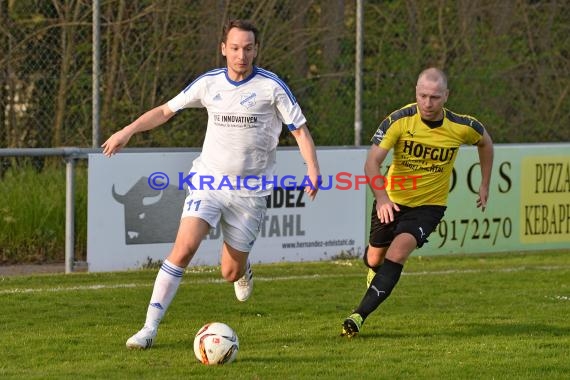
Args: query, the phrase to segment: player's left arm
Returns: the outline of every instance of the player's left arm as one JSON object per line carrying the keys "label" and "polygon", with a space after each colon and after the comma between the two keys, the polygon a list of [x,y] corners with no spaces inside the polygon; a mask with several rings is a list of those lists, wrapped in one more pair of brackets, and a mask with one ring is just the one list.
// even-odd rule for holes
{"label": "player's left arm", "polygon": [[306,186],[305,191],[313,201],[317,193],[319,184],[320,170],[317,158],[315,145],[311,135],[305,123],[302,126],[292,131],[291,132],[296,140],[300,150],[300,152],[307,166],[307,174],[313,186]]}
{"label": "player's left arm", "polygon": [[492,169],[494,152],[493,151],[493,143],[489,134],[485,129],[482,137],[477,144],[479,159],[481,170],[481,182],[479,190],[479,195],[477,201],[477,207],[482,209],[483,212],[487,205]]}

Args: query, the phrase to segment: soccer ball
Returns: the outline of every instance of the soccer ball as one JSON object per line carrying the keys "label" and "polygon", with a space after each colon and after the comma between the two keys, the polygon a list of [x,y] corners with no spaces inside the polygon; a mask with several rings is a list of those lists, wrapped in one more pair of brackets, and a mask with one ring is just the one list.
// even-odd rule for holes
{"label": "soccer ball", "polygon": [[202,363],[207,365],[226,364],[233,362],[236,358],[239,347],[238,337],[232,328],[223,323],[217,322],[213,322],[205,325],[198,331],[195,337],[193,346],[196,358]]}

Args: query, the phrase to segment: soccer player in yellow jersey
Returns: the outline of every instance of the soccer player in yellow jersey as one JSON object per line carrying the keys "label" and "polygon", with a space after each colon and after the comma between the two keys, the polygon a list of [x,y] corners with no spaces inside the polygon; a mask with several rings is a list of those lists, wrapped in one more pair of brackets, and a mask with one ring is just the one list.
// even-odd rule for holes
{"label": "soccer player in yellow jersey", "polygon": [[[372,213],[369,243],[363,258],[365,263],[369,267],[368,288],[359,305],[343,322],[342,336],[352,337],[360,332],[363,322],[388,297],[399,280],[404,264],[416,247],[420,248],[443,217],[445,212],[452,169],[461,144],[477,145],[482,178],[476,203],[484,212],[487,203],[493,158],[493,142],[482,124],[473,117],[454,113],[443,107],[448,98],[447,76],[438,68],[427,68],[419,74],[416,87],[416,102],[395,111],[382,121],[374,135],[364,168],[367,177],[372,178],[379,175],[379,169],[390,149],[393,149],[393,161],[386,176],[396,186],[370,186],[375,198]],[[402,183],[402,179],[409,179],[409,183]]]}

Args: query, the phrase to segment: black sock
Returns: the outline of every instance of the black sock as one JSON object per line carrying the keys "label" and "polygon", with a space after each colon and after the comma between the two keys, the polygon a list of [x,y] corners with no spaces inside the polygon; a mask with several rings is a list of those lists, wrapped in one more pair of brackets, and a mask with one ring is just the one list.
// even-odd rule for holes
{"label": "black sock", "polygon": [[395,286],[399,280],[401,273],[403,269],[403,265],[392,261],[386,258],[382,264],[378,269],[376,274],[357,309],[354,311],[362,316],[363,320],[379,306],[383,301],[387,299]]}

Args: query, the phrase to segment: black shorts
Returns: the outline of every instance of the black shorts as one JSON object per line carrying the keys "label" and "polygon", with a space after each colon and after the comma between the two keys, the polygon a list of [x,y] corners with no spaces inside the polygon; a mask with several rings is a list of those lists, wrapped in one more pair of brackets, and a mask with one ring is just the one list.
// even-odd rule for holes
{"label": "black shorts", "polygon": [[417,247],[420,248],[428,241],[427,238],[435,229],[443,217],[446,207],[437,205],[427,205],[415,207],[410,207],[399,205],[400,211],[398,212],[394,210],[394,221],[387,223],[381,223],[377,216],[376,207],[376,201],[374,201],[371,216],[371,224],[369,240],[369,244],[373,247],[381,248],[389,246],[395,237],[399,234],[404,232],[412,234],[415,238],[417,242]]}

